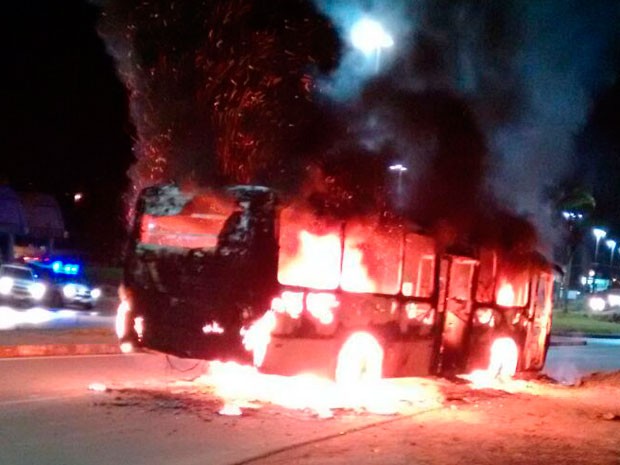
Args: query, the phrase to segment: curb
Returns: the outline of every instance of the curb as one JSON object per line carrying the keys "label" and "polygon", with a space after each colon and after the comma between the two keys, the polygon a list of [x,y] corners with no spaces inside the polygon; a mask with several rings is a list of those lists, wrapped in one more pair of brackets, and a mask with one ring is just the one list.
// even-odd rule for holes
{"label": "curb", "polygon": [[43,344],[41,345],[26,345],[0,346],[0,358],[32,357],[35,356],[52,356],[75,355],[92,355],[121,354],[118,344]]}
{"label": "curb", "polygon": [[587,341],[583,338],[572,338],[572,340],[565,340],[557,341],[551,340],[549,345],[552,347],[567,346],[583,346],[587,345]]}

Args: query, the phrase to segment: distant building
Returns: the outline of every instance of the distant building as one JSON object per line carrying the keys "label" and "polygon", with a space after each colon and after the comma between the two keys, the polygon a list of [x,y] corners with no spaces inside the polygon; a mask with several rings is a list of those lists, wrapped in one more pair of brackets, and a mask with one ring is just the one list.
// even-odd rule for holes
{"label": "distant building", "polygon": [[16,253],[16,243],[24,244],[21,249],[31,246],[40,251],[51,252],[54,246],[54,241],[65,237],[65,227],[59,204],[52,195],[40,193],[18,193],[6,185],[0,185],[0,261],[5,262],[14,260]]}

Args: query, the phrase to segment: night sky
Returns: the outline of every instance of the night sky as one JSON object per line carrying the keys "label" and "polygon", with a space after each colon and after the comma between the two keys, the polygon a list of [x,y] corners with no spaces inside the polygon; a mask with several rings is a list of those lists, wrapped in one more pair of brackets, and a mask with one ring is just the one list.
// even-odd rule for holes
{"label": "night sky", "polygon": [[[4,6],[3,72],[6,76],[2,92],[3,123],[1,176],[15,189],[51,192],[62,202],[75,242],[99,258],[117,254],[123,241],[125,197],[131,186],[175,178],[205,183],[263,182],[283,188],[295,183],[310,163],[320,162],[323,169],[344,172],[337,160],[351,161],[352,152],[387,162],[404,161],[413,169],[407,185],[415,198],[433,198],[427,185],[446,175],[455,182],[440,194],[448,198],[461,188],[460,171],[481,170],[472,178],[490,188],[498,204],[508,203],[517,215],[535,216],[540,193],[553,198],[580,185],[594,194],[598,206],[591,221],[609,226],[620,236],[620,127],[616,116],[620,103],[618,23],[618,1],[578,2],[491,1],[483,7],[472,1],[392,2],[362,1],[208,1],[174,2],[118,0],[94,4],[73,0],[61,3],[45,1],[13,2]],[[386,18],[396,38],[396,46],[384,54],[380,72],[361,61],[343,32],[355,16],[368,13]],[[472,203],[480,201],[482,191],[469,185]],[[72,205],[73,192],[85,193],[83,204]],[[154,152],[166,160],[161,167],[152,163]],[[454,154],[463,147],[465,162]],[[425,214],[418,204],[414,214]]]}

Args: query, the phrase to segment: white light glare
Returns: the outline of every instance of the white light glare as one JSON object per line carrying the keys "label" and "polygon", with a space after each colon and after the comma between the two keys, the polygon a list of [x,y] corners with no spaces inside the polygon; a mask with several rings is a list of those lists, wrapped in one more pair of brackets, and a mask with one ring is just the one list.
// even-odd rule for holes
{"label": "white light glare", "polygon": [[95,288],[91,290],[91,297],[94,299],[98,299],[101,295],[101,291],[99,288]]}
{"label": "white light glare", "polygon": [[6,277],[0,277],[0,294],[3,295],[9,295],[11,291],[14,282],[12,278],[4,276]]}
{"label": "white light glare", "polygon": [[394,171],[402,172],[406,172],[408,169],[404,165],[400,164],[397,164],[389,166],[389,170]]}
{"label": "white light glare", "polygon": [[588,303],[591,310],[594,311],[602,311],[606,308],[606,303],[604,299],[600,297],[594,297],[590,298]]}
{"label": "white light glare", "polygon": [[382,48],[388,48],[393,46],[394,42],[392,38],[383,28],[381,24],[368,18],[363,18],[353,25],[351,32],[351,41],[354,47],[360,50],[365,54],[368,55]]}
{"label": "white light glare", "polygon": [[608,248],[612,249],[613,250],[616,246],[616,241],[610,239],[605,242]]}
{"label": "white light glare", "polygon": [[73,284],[68,284],[63,287],[63,293],[66,298],[74,298],[77,293],[77,287]]}
{"label": "white light glare", "polygon": [[607,233],[605,230],[598,228],[593,228],[592,231],[593,234],[597,240],[599,240],[606,237]]}
{"label": "white light glare", "polygon": [[41,300],[45,294],[46,290],[46,286],[42,283],[34,283],[29,286],[29,291],[32,296],[35,300]]}

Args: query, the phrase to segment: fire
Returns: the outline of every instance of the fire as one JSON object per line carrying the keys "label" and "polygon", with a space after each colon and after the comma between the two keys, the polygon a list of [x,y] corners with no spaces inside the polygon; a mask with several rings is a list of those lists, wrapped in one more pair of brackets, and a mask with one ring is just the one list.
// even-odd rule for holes
{"label": "fire", "polygon": [[338,307],[339,303],[335,295],[328,293],[309,293],[306,300],[308,312],[322,324],[329,325],[334,321],[334,316],[333,309]]}
{"label": "fire", "polygon": [[342,267],[342,272],[341,285],[344,290],[356,292],[376,292],[376,284],[369,278],[367,269],[363,264],[363,254],[361,249],[359,248],[361,244],[354,241],[349,240],[346,245]]}
{"label": "fire", "polygon": [[518,348],[514,340],[508,337],[495,339],[491,347],[491,357],[488,371],[496,376],[507,378],[514,376],[516,372],[519,353]]}
{"label": "fire", "polygon": [[343,244],[340,235],[334,232],[321,235],[314,234],[302,228],[295,238],[296,244],[284,244],[281,250],[278,277],[279,283],[324,290],[330,290],[341,286],[344,290],[356,292],[373,292],[377,289],[374,281],[370,278],[367,268],[364,264],[364,255],[362,249],[363,240],[348,238],[344,246],[344,255],[342,255]]}
{"label": "fire", "polygon": [[118,307],[115,322],[115,329],[117,337],[121,339],[126,335],[127,331],[127,316],[131,309],[128,301],[122,299]]}
{"label": "fire", "polygon": [[341,239],[336,233],[320,236],[302,230],[298,236],[298,248],[296,254],[284,258],[283,253],[278,273],[278,280],[283,284],[303,285],[307,287],[318,289],[335,289],[338,285],[340,280],[341,254]]}
{"label": "fire", "polygon": [[504,281],[500,287],[497,293],[497,304],[504,307],[510,307],[515,305],[515,294],[513,286],[509,283]]}
{"label": "fire", "polygon": [[270,309],[258,320],[248,328],[242,328],[240,333],[243,338],[242,342],[245,349],[253,353],[253,362],[255,366],[260,367],[264,360],[268,346],[271,341],[271,334],[275,328],[276,324],[276,314]]}
{"label": "fire", "polygon": [[476,387],[481,388],[493,386],[497,381],[502,382],[508,381],[515,375],[517,367],[519,355],[519,351],[516,343],[511,337],[502,337],[495,340],[491,346],[490,353],[490,361],[487,370],[477,370],[463,377],[468,380]]}
{"label": "fire", "polygon": [[335,376],[338,383],[352,385],[358,382],[372,382],[382,379],[383,349],[375,337],[369,333],[365,332],[356,332],[349,337],[343,345],[338,355],[336,372]]}
{"label": "fire", "polygon": [[343,384],[308,373],[291,376],[268,375],[260,373],[256,368],[231,362],[209,362],[207,372],[193,382],[212,387],[215,394],[223,400],[224,406],[219,413],[223,415],[241,415],[243,410],[260,408],[260,403],[267,403],[290,409],[311,411],[320,418],[331,418],[335,409],[342,409],[390,415],[395,414],[405,414],[442,405],[443,398],[436,383],[430,380],[412,378],[394,379],[378,379],[372,382],[359,382],[352,384]]}

